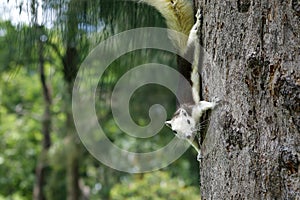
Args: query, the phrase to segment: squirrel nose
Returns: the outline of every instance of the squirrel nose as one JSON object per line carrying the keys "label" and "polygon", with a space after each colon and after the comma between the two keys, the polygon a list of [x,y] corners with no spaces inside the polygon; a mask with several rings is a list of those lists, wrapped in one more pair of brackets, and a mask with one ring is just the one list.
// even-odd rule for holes
{"label": "squirrel nose", "polygon": [[165,125],[171,128],[172,126],[171,125],[171,121],[167,121],[166,120]]}

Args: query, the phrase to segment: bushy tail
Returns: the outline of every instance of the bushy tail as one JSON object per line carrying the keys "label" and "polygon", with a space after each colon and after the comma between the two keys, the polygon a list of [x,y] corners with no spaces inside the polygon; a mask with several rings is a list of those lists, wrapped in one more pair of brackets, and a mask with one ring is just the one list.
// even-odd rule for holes
{"label": "bushy tail", "polygon": [[[194,23],[193,6],[191,0],[140,0],[140,2],[143,2],[156,8],[162,15],[165,18],[168,28],[182,33],[188,36],[191,29]],[[176,34],[170,33],[169,36],[176,49],[184,53],[187,45],[187,37],[183,37],[178,34]]]}

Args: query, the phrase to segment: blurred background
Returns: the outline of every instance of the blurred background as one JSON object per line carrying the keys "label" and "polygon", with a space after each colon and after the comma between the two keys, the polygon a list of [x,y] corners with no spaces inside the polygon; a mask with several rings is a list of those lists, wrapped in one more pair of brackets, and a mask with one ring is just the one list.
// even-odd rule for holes
{"label": "blurred background", "polygon": [[[158,171],[141,174],[131,174],[117,171],[102,164],[90,155],[79,140],[73,121],[71,102],[73,84],[80,65],[88,54],[95,46],[109,37],[126,30],[141,27],[166,27],[163,19],[157,11],[146,5],[129,1],[103,0],[94,1],[88,0],[2,0],[0,6],[0,142],[0,199],[26,200],[31,199],[69,200],[86,199],[199,199],[199,171],[194,150],[190,149],[179,159],[167,167]],[[108,138],[121,148],[137,152],[149,152],[164,146],[175,136],[166,126],[156,135],[150,139],[138,139],[132,138],[121,131],[115,123],[110,108],[110,98],[115,84],[122,75],[134,67],[145,63],[156,62],[176,68],[177,55],[153,49],[144,49],[131,52],[115,60],[106,71],[98,86],[99,90],[96,107],[98,118]],[[147,85],[138,89],[131,98],[130,107],[132,119],[139,125],[145,125],[149,123],[148,110],[154,104],[160,104],[164,106],[170,119],[176,108],[176,97],[167,89],[158,85]]]}

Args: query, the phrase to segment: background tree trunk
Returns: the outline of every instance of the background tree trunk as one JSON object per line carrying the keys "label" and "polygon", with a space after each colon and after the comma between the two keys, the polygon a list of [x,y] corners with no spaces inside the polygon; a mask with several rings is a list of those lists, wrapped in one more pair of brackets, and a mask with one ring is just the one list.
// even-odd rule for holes
{"label": "background tree trunk", "polygon": [[202,65],[202,94],[205,99],[210,100],[215,96],[223,100],[222,105],[212,112],[209,128],[202,146],[204,158],[200,164],[201,184],[202,199],[300,199],[300,193],[300,92],[300,9],[300,2],[296,0],[281,1],[277,0],[247,0],[225,1],[211,0],[207,1],[198,1],[197,6],[203,9],[203,22],[201,38],[205,49],[215,65]]}
{"label": "background tree trunk", "polygon": [[38,34],[39,41],[38,42],[38,46],[39,46],[38,50],[40,81],[42,86],[42,90],[44,102],[44,111],[42,119],[42,135],[43,133],[42,150],[35,171],[36,178],[34,187],[33,192],[33,200],[45,200],[44,188],[46,184],[47,175],[47,171],[49,171],[49,168],[47,158],[48,151],[51,145],[51,107],[52,103],[51,94],[49,87],[46,80],[45,68],[44,47],[44,42],[41,37],[43,32],[40,26],[37,30]]}

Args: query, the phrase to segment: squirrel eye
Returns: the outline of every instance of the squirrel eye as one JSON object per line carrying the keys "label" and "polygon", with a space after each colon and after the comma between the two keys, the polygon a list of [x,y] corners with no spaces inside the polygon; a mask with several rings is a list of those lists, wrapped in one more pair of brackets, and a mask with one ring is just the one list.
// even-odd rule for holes
{"label": "squirrel eye", "polygon": [[190,124],[190,120],[188,118],[187,123]]}
{"label": "squirrel eye", "polygon": [[177,134],[177,131],[173,130],[174,134]]}
{"label": "squirrel eye", "polygon": [[186,118],[187,114],[186,111],[182,109],[181,111],[181,115],[182,113]]}

